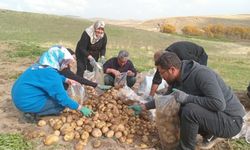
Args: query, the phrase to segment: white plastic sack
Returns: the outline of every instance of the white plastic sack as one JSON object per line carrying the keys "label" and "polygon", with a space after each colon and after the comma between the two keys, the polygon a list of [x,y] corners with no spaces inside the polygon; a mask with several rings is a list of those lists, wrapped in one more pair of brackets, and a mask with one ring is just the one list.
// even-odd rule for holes
{"label": "white plastic sack", "polygon": [[[150,91],[151,89],[153,78],[153,76],[145,76],[144,80],[141,83],[138,89],[138,94],[143,96],[145,97],[149,96]],[[163,82],[159,85],[157,90],[161,90],[167,88],[168,86],[167,82],[164,80],[161,81]]]}
{"label": "white plastic sack", "polygon": [[88,71],[90,70],[85,70],[84,73],[84,78],[85,78],[91,81],[95,82],[99,84],[104,84],[104,78],[103,67],[101,63],[97,62],[95,66],[93,68],[93,72]]}
{"label": "white plastic sack", "polygon": [[127,101],[125,100],[130,100],[137,101],[141,103],[146,103],[146,102],[143,98],[143,97],[137,95],[132,89],[127,86],[122,87],[124,88],[120,88],[117,94],[118,97],[122,100]]}
{"label": "white plastic sack", "polygon": [[244,121],[242,127],[241,131],[235,136],[234,135],[233,139],[237,139],[241,137],[244,137],[247,143],[250,143],[250,112],[248,112],[243,118]]}
{"label": "white plastic sack", "polygon": [[72,86],[71,84],[68,90],[68,93],[71,98],[75,100],[76,100],[81,106],[86,99],[87,101],[87,96],[86,96],[84,87],[82,85],[78,84],[73,84]]}

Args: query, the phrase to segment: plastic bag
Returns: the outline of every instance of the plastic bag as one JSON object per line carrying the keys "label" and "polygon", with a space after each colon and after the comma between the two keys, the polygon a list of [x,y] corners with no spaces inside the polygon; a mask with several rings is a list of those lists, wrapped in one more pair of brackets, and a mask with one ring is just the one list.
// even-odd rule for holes
{"label": "plastic bag", "polygon": [[70,97],[76,101],[77,101],[81,106],[86,99],[87,101],[87,97],[85,93],[84,87],[79,84],[73,84],[75,85],[70,85],[70,88],[68,89],[68,93]]}
{"label": "plastic bag", "polygon": [[101,63],[97,62],[96,63],[93,68],[93,72],[88,71],[90,70],[85,70],[84,73],[84,78],[85,78],[91,81],[95,82],[99,84],[104,84],[104,78],[103,67]]}
{"label": "plastic bag", "polygon": [[94,69],[94,74],[95,82],[99,84],[104,84],[104,78],[103,65],[101,63],[97,62],[96,65],[95,64],[93,71]]}
{"label": "plastic bag", "polygon": [[237,135],[232,138],[233,139],[237,139],[241,137],[244,137],[247,143],[250,143],[250,112],[248,112],[243,118],[244,122],[243,120],[243,124],[241,130]]}
{"label": "plastic bag", "polygon": [[170,149],[169,150],[175,149],[178,144],[180,137],[180,123],[178,113],[179,113],[180,105],[181,104],[177,103],[173,95],[167,95],[165,96],[156,96],[155,102],[156,106],[156,117],[155,122],[156,120],[156,126],[158,130],[159,135],[162,148],[162,149],[166,150]]}
{"label": "plastic bag", "polygon": [[95,72],[90,72],[89,70],[85,70],[84,73],[84,78],[85,78],[91,81],[94,81],[95,76]]}
{"label": "plastic bag", "polygon": [[[151,89],[153,78],[153,76],[145,76],[144,80],[140,83],[140,85],[138,89],[138,93],[137,91],[138,94],[143,96],[145,97],[149,96],[150,91]],[[162,82],[158,87],[157,91],[158,91],[168,88],[168,85],[166,81],[164,80],[162,80]]]}
{"label": "plastic bag", "polygon": [[127,84],[127,73],[125,72],[121,73],[120,76],[116,77],[115,76],[114,87],[117,88],[121,88],[126,86]]}
{"label": "plastic bag", "polygon": [[142,103],[146,103],[146,102],[143,98],[143,97],[137,95],[132,89],[127,86],[124,87],[119,89],[118,93],[117,94],[118,98],[119,98],[124,101],[131,100],[136,101]]}

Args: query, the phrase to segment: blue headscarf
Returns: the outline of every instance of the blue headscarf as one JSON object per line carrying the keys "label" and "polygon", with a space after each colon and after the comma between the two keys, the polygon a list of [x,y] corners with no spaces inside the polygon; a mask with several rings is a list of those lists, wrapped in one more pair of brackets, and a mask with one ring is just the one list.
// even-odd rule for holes
{"label": "blue headscarf", "polygon": [[58,46],[52,46],[48,51],[44,52],[40,58],[39,59],[38,63],[41,65],[49,66],[55,69],[60,70],[64,68],[66,66],[72,61],[74,61],[74,59],[73,57],[66,48],[56,45]]}

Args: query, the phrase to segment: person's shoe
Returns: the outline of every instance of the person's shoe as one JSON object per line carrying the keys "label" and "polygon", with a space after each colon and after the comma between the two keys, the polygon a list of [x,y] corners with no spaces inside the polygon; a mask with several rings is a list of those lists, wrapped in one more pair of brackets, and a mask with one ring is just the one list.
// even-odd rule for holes
{"label": "person's shoe", "polygon": [[32,113],[24,113],[23,116],[23,120],[27,123],[37,123],[39,120],[39,118],[36,114]]}
{"label": "person's shoe", "polygon": [[221,141],[223,141],[223,139],[221,138],[216,137],[212,135],[208,135],[210,136],[207,136],[203,138],[203,142],[202,143],[199,147],[201,150],[205,150],[210,149],[214,146]]}

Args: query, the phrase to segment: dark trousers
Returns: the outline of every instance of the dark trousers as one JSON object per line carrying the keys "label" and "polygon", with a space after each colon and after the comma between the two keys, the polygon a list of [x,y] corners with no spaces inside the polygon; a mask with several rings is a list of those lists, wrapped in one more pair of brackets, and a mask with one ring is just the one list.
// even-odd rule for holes
{"label": "dark trousers", "polygon": [[[109,85],[114,86],[114,82],[115,78],[110,75],[109,76],[108,74],[104,76],[104,81],[105,85]],[[128,87],[132,87],[135,83],[136,81],[136,77],[127,76],[127,85]]]}
{"label": "dark trousers", "polygon": [[180,142],[177,149],[180,150],[193,150],[195,149],[196,141],[196,137],[198,133],[200,133],[204,135],[213,135],[217,137],[230,138],[234,136],[240,132],[242,125],[243,121],[241,117],[232,117],[222,112],[215,112],[204,108],[199,105],[191,103],[189,103],[181,107],[180,114]]}
{"label": "dark trousers", "polygon": [[48,99],[45,105],[40,112],[36,113],[34,113],[38,116],[42,116],[55,115],[60,115],[61,111],[62,111],[66,108],[65,107],[61,105],[57,102],[54,100]]}
{"label": "dark trousers", "polygon": [[207,65],[208,55],[205,53],[204,53],[200,56],[199,61],[198,63],[202,65],[206,65],[205,66]]}
{"label": "dark trousers", "polygon": [[81,60],[83,59],[78,59],[77,62],[77,70],[76,74],[81,77],[83,77],[85,69],[86,70],[88,70],[92,72],[93,71],[93,67],[90,65],[89,60],[86,59],[88,58],[85,59]]}

